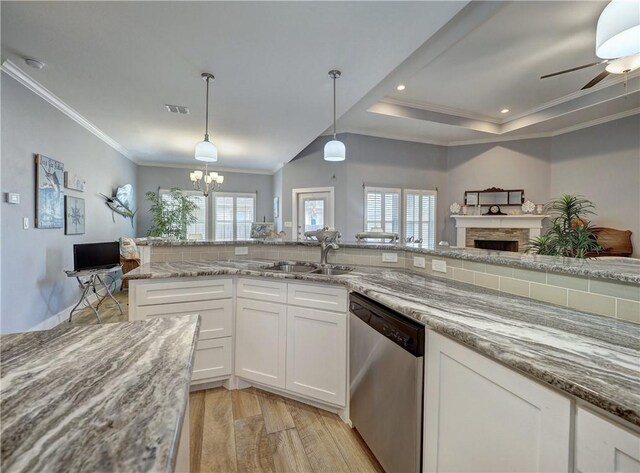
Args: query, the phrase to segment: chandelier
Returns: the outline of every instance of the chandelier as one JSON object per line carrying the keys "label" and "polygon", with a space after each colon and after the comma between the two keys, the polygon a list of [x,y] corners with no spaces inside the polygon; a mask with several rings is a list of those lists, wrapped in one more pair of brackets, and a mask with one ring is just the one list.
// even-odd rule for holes
{"label": "chandelier", "polygon": [[197,170],[190,173],[190,179],[193,185],[194,189],[201,191],[205,197],[208,197],[209,193],[219,191],[224,181],[224,176],[214,171],[208,172],[207,166],[205,163],[205,171]]}

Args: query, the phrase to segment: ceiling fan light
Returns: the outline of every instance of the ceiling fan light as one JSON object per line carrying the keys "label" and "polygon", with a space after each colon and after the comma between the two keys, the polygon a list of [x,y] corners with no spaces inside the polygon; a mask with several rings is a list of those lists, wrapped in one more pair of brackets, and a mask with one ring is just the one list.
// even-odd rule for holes
{"label": "ceiling fan light", "polygon": [[335,162],[340,161],[344,161],[346,154],[346,149],[345,145],[340,141],[335,139],[326,143],[324,149],[324,161],[331,161]]}
{"label": "ceiling fan light", "polygon": [[633,71],[640,68],[640,53],[635,55],[631,56],[612,61],[605,67],[606,71],[613,74],[621,74],[625,72]]}
{"label": "ceiling fan light", "polygon": [[599,18],[597,23],[596,34],[596,55],[601,58],[606,59],[613,59],[640,53],[640,3],[636,0],[612,0],[605,8]]}
{"label": "ceiling fan light", "polygon": [[209,162],[216,162],[218,159],[218,152],[216,146],[212,143],[207,140],[200,142],[196,144],[195,151],[195,159],[200,161]]}

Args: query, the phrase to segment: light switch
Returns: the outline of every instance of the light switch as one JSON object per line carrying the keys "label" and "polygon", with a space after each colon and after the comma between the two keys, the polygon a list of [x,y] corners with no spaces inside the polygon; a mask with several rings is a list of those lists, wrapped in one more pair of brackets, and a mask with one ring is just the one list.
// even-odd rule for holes
{"label": "light switch", "polygon": [[413,262],[414,267],[423,268],[427,267],[426,266],[426,262],[425,257],[421,257],[415,256],[414,255]]}
{"label": "light switch", "polygon": [[20,202],[20,194],[16,193],[7,193],[7,198],[6,196],[7,203],[14,204],[19,204]]}
{"label": "light switch", "polygon": [[397,253],[384,253],[383,251],[382,256],[382,262],[389,262],[389,263],[398,261],[398,257]]}
{"label": "light switch", "polygon": [[432,270],[436,272],[441,272],[446,273],[447,271],[447,265],[446,261],[442,260],[438,260],[434,259],[433,261],[432,259]]}
{"label": "light switch", "polygon": [[248,255],[248,247],[236,247],[235,250],[235,255]]}
{"label": "light switch", "polygon": [[284,223],[284,227],[286,227],[291,228],[292,226],[292,222],[290,221],[285,221]]}
{"label": "light switch", "polygon": [[24,217],[23,220],[23,229],[29,229],[29,219],[28,217]]}

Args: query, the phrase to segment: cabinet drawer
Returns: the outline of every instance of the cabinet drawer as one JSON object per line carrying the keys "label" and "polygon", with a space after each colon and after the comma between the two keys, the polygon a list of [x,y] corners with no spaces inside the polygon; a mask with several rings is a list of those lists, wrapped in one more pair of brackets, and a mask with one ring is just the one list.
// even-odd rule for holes
{"label": "cabinet drawer", "polygon": [[339,312],[346,312],[347,308],[347,291],[342,288],[290,283],[288,286],[288,291],[287,304],[294,305],[316,309],[321,309]]}
{"label": "cabinet drawer", "polygon": [[211,279],[209,280],[196,280],[141,284],[136,289],[136,306],[160,304],[198,301],[219,299],[232,297],[232,279]]}
{"label": "cabinet drawer", "polygon": [[286,289],[286,283],[280,282],[269,281],[258,279],[238,279],[237,296],[250,299],[254,299],[262,301],[273,302],[286,303],[287,296]]}
{"label": "cabinet drawer", "polygon": [[192,381],[197,381],[231,375],[232,371],[232,337],[228,337],[219,339],[203,340],[198,342],[194,366],[192,374]]}
{"label": "cabinet drawer", "polygon": [[194,314],[199,314],[201,317],[199,340],[232,336],[233,306],[232,299],[217,300],[194,302],[155,305],[143,306],[138,309],[138,314],[142,317],[146,318],[156,316],[174,316]]}

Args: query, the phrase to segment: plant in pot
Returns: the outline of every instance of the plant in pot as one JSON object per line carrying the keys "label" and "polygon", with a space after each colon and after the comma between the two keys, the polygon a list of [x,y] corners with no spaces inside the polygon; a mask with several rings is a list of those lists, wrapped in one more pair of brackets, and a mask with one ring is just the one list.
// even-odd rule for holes
{"label": "plant in pot", "polygon": [[551,216],[550,226],[546,233],[530,240],[526,251],[542,255],[548,255],[578,258],[586,258],[591,254],[596,253],[602,249],[598,244],[587,216],[596,214],[592,211],[595,207],[592,202],[579,195],[564,194],[560,197],[552,200],[545,205],[545,213]]}
{"label": "plant in pot", "polygon": [[152,225],[148,232],[148,236],[157,237],[173,237],[179,239],[186,239],[188,225],[197,222],[195,214],[199,206],[191,200],[180,189],[174,188],[167,194],[162,195],[158,192],[147,192],[145,195],[146,200],[151,202],[150,212],[152,220]]}

